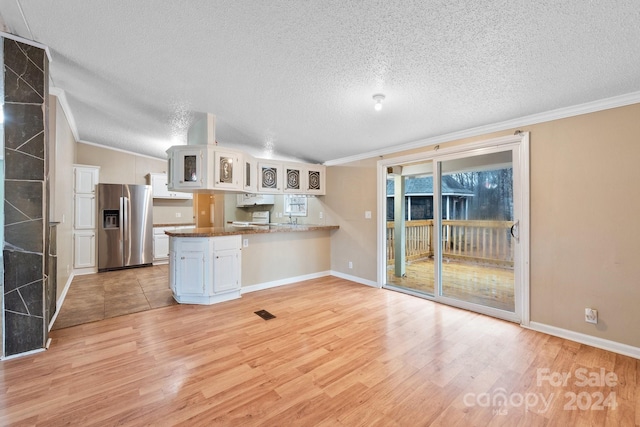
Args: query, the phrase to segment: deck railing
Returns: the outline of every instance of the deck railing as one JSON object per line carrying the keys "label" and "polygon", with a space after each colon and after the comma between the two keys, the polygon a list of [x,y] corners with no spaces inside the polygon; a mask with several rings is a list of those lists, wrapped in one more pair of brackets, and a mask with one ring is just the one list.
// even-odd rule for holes
{"label": "deck railing", "polygon": [[[474,262],[507,266],[513,266],[513,244],[510,229],[514,222],[509,221],[452,220],[451,220],[442,220],[442,253],[444,258],[455,259],[462,259]],[[433,220],[405,221],[405,257],[407,261],[430,257],[434,255]],[[394,221],[387,222],[386,250],[388,262],[393,262],[395,258],[395,236]]]}

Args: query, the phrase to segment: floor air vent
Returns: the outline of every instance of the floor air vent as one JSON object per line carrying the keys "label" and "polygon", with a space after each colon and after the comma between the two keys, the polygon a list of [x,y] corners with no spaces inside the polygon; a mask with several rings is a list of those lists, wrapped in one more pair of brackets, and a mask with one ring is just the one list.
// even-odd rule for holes
{"label": "floor air vent", "polygon": [[254,313],[263,319],[266,320],[272,319],[277,317],[265,310],[260,310],[255,312]]}

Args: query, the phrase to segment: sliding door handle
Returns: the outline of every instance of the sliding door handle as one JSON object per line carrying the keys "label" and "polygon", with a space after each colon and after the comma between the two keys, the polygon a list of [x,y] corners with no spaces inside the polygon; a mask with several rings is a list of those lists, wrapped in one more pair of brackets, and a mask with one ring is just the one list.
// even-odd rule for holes
{"label": "sliding door handle", "polygon": [[519,242],[519,222],[517,219],[513,224],[510,229],[510,233],[512,237],[516,239],[516,242]]}

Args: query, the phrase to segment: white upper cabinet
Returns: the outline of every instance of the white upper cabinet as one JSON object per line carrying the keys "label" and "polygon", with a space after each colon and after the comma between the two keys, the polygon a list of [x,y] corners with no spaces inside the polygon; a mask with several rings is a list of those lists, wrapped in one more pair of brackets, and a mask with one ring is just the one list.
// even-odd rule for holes
{"label": "white upper cabinet", "polygon": [[306,165],[305,170],[305,175],[303,180],[304,186],[304,194],[325,195],[326,193],[325,183],[326,181],[326,167],[323,165]]}
{"label": "white upper cabinet", "polygon": [[229,150],[220,150],[216,148],[214,152],[214,162],[212,170],[213,170],[215,175],[214,180],[214,188],[218,189],[237,190],[242,190],[244,186],[243,177],[243,170],[242,155],[240,152]]}
{"label": "white upper cabinet", "polygon": [[166,173],[148,173],[147,176],[147,183],[152,186],[152,192],[153,198],[164,199],[193,199],[193,193],[180,192],[168,191],[168,178]]}
{"label": "white upper cabinet", "polygon": [[77,194],[95,194],[97,183],[98,185],[99,168],[95,166],[86,166],[76,165],[74,168],[74,192]]}
{"label": "white upper cabinet", "polygon": [[283,163],[258,161],[258,192],[275,194],[283,192]]}
{"label": "white upper cabinet", "polygon": [[213,178],[209,170],[209,163],[213,161],[213,146],[194,146],[176,146],[170,147],[167,151],[169,159],[168,190],[189,191],[211,189],[213,188]]}
{"label": "white upper cabinet", "polygon": [[255,193],[257,190],[257,168],[256,159],[252,156],[245,153],[243,156],[243,166],[242,170],[243,178],[243,191],[250,193]]}
{"label": "white upper cabinet", "polygon": [[304,188],[303,179],[305,175],[304,166],[303,164],[295,163],[286,163],[283,165],[284,171],[284,193],[303,194]]}
{"label": "white upper cabinet", "polygon": [[325,187],[325,166],[321,165],[314,165],[299,163],[284,163],[284,193],[322,195],[326,194]]}
{"label": "white upper cabinet", "polygon": [[[279,194],[287,193],[296,194],[325,195],[325,166],[300,163],[286,163],[264,159],[256,159],[247,153],[234,149],[219,147],[215,137],[215,115],[207,113],[189,127],[187,138],[188,144],[170,147],[167,151],[168,157],[168,191],[197,192],[203,190],[225,190],[250,193]],[[170,198],[163,195],[153,197]]]}

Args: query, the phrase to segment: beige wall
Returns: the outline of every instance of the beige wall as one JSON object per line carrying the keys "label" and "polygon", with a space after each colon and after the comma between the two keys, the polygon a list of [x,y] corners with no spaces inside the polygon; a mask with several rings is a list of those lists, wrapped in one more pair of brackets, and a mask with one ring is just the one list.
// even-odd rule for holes
{"label": "beige wall", "polygon": [[[82,143],[77,143],[76,163],[96,166],[100,166],[100,183],[132,184],[147,184],[146,174],[153,172],[166,172],[167,166],[167,161],[109,149]],[[193,204],[191,200],[168,200],[154,199],[153,220],[155,224],[189,224],[194,222]],[[175,216],[178,212],[180,217]]]}
{"label": "beige wall", "polygon": [[[376,178],[377,174],[375,162],[361,162],[347,166],[337,166],[327,168],[327,193],[323,202],[326,213],[327,224],[339,225],[340,229],[335,232],[331,244],[331,269],[341,273],[351,275],[372,281],[377,281],[376,227],[377,221],[377,197]],[[365,211],[371,211],[371,219],[365,219]],[[353,269],[348,269],[349,261],[352,261]]]}
{"label": "beige wall", "polygon": [[[636,308],[640,297],[640,222],[640,202],[637,163],[640,158],[640,104],[519,128],[531,132],[531,190],[531,278],[531,321],[585,334],[633,346],[640,347],[640,311]],[[375,208],[376,174],[374,165],[364,169],[341,167],[329,167],[326,202],[332,209],[341,228],[332,238],[332,269],[376,281],[376,236],[374,223],[362,220],[362,211]],[[584,307],[598,308],[600,324],[592,325],[584,322]],[[513,134],[514,130],[439,145],[443,147]],[[346,258],[360,255],[364,259],[354,266],[353,273],[345,269]],[[426,147],[421,151],[429,151],[434,147]]]}
{"label": "beige wall", "polygon": [[331,234],[336,231],[312,231],[310,232],[289,232],[243,235],[242,239],[248,239],[248,247],[242,247],[242,287],[285,279],[305,275],[329,271],[331,263],[329,255],[331,244]]}
{"label": "beige wall", "polygon": [[51,216],[51,221],[59,222],[57,229],[57,293],[56,298],[60,297],[73,269],[73,237],[72,233],[73,217],[73,165],[75,161],[75,140],[63,110],[58,101],[57,97],[49,96],[50,143],[49,162],[52,167],[50,172]]}

